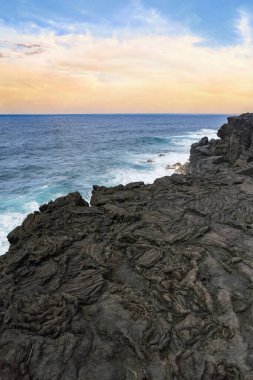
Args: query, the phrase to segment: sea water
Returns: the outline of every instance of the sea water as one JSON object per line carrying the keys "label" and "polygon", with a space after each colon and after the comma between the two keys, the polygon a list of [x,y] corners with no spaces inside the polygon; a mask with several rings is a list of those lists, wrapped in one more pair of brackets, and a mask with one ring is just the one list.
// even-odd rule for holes
{"label": "sea water", "polygon": [[177,115],[173,114],[149,115],[137,115],[0,115],[0,254],[4,254],[8,248],[7,234],[16,226],[20,224],[27,214],[38,209],[39,205],[66,194],[72,191],[78,191],[89,201],[93,184],[109,186],[137,181],[151,183],[158,177],[172,174],[171,170],[166,169],[167,165],[179,162],[183,163],[187,161],[191,144],[198,141],[202,136],[215,137],[218,127],[226,121],[226,115]]}

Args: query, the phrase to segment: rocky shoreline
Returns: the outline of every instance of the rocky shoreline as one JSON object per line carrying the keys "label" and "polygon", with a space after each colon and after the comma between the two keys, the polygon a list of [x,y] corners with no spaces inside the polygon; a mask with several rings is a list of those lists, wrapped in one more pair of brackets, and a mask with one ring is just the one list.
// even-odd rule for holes
{"label": "rocky shoreline", "polygon": [[253,114],[245,114],[238,117],[229,117],[227,123],[218,130],[218,140],[203,139],[191,147],[190,161],[185,174],[176,174],[158,179],[150,186],[141,182],[109,188],[94,186],[90,207],[79,193],[72,193],[40,207],[40,211],[28,215],[23,224],[12,231],[8,237],[11,244],[8,253],[0,258],[0,322],[0,380],[24,379],[49,380],[196,380],[253,379],[253,136]]}

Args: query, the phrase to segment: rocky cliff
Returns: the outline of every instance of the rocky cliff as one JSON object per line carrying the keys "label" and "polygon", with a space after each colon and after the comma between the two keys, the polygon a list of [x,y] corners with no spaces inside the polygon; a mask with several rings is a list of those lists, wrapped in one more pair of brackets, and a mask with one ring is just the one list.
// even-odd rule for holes
{"label": "rocky cliff", "polygon": [[253,113],[248,113],[237,117],[229,117],[227,125],[226,123],[219,129],[217,134],[220,139],[213,139],[209,141],[207,137],[203,137],[200,142],[192,145],[190,157],[189,173],[205,174],[207,171],[217,172],[215,171],[228,168],[230,169],[235,167],[237,172],[239,168],[253,171]]}
{"label": "rocky cliff", "polygon": [[90,207],[77,192],[42,206],[38,212],[28,215],[23,224],[10,233],[9,238],[11,245],[8,253],[0,258],[0,380],[26,379],[46,380],[202,380],[253,379],[253,220],[252,133],[253,117],[248,114],[232,118],[218,132],[219,140],[203,139],[192,147],[188,174],[160,178],[152,185],[137,183],[112,188],[94,187]]}

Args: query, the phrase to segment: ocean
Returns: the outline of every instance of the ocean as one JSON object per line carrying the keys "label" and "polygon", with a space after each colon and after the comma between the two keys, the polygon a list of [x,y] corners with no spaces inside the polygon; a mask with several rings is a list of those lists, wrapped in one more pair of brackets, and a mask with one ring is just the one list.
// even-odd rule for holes
{"label": "ocean", "polygon": [[226,121],[226,115],[211,115],[140,114],[132,115],[0,115],[0,254],[4,254],[8,249],[9,245],[6,236],[13,228],[20,224],[27,214],[36,210],[42,204],[72,191],[79,191],[86,200],[90,199],[93,184],[109,186],[137,181],[151,183],[158,177],[172,174],[172,170],[167,170],[165,166],[178,162],[184,163],[188,160],[191,143],[198,141],[202,136],[216,137],[217,128]]}

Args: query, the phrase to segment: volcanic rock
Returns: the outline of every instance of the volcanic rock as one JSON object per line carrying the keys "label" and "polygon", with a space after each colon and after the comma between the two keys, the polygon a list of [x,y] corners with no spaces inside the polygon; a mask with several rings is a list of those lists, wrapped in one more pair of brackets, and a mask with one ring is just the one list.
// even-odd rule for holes
{"label": "volcanic rock", "polygon": [[[203,174],[207,171],[216,170],[215,166],[217,163],[221,164],[221,158],[224,163],[229,164],[229,166],[243,168],[247,167],[249,163],[253,162],[253,113],[248,113],[237,117],[228,117],[228,123],[225,124],[219,129],[217,134],[220,139],[213,139],[209,141],[204,138],[198,143],[193,144],[191,149],[189,171],[191,173]],[[207,159],[206,156],[219,157],[218,162],[214,159]]]}
{"label": "volcanic rock", "polygon": [[[8,253],[0,258],[0,380],[11,380],[207,380],[253,379],[253,171],[251,167],[252,149],[252,113],[232,118],[218,132],[220,140],[205,140],[192,146],[189,168],[186,175],[173,174],[156,180],[152,186],[141,182],[109,188],[94,186],[90,207],[79,193],[72,193],[40,207],[40,211],[29,215],[22,224],[9,234],[10,246]],[[213,154],[207,156],[200,150],[199,146],[208,148]]]}

